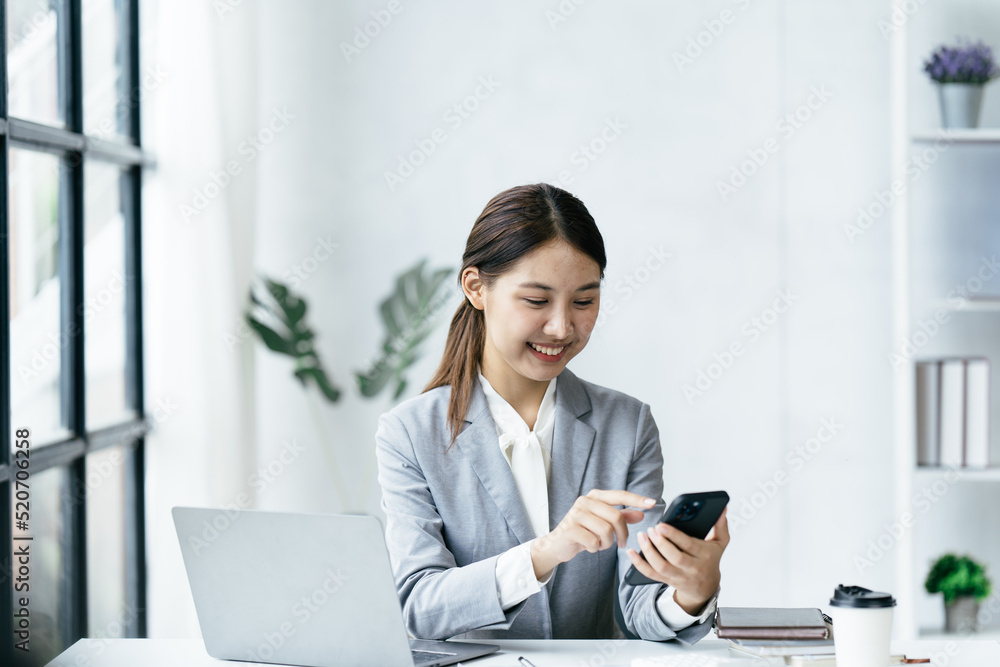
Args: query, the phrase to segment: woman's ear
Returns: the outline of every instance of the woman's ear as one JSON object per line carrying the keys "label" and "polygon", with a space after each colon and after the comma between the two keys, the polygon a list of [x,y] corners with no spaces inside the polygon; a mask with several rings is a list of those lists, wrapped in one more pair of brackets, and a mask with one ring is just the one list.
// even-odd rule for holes
{"label": "woman's ear", "polygon": [[474,308],[480,310],[484,310],[485,304],[485,286],[479,276],[478,267],[468,267],[463,271],[461,284],[464,293]]}

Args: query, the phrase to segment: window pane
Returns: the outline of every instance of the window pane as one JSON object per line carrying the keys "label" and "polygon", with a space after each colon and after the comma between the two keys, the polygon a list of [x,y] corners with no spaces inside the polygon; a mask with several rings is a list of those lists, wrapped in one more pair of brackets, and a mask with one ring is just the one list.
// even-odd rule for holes
{"label": "window pane", "polygon": [[31,428],[36,445],[59,436],[66,425],[60,404],[61,354],[73,331],[62,331],[60,313],[60,282],[58,261],[60,208],[66,205],[60,193],[60,179],[64,178],[59,158],[48,154],[19,149],[10,149],[10,318],[12,375],[11,380],[12,416],[14,426]]}
{"label": "window pane", "polygon": [[91,430],[115,421],[121,421],[126,415],[125,363],[126,355],[125,326],[125,243],[124,236],[125,226],[122,203],[122,189],[129,179],[117,166],[87,161],[85,168],[84,313],[87,428]]}
{"label": "window pane", "polygon": [[126,607],[125,552],[125,501],[126,447],[114,446],[88,455],[86,459],[86,497],[88,612],[88,637],[125,637],[128,623],[135,615],[135,610]]}
{"label": "window pane", "polygon": [[124,0],[83,0],[82,8],[83,56],[83,82],[84,88],[83,107],[85,132],[100,138],[112,138],[116,135],[127,135],[127,106],[125,102],[124,46],[121,30],[122,20],[126,12]]}
{"label": "window pane", "polygon": [[63,98],[59,86],[61,47],[59,33],[65,30],[67,17],[64,0],[12,0],[7,3],[8,32],[7,36],[9,115],[29,120],[62,126],[65,120]]}
{"label": "window pane", "polygon": [[[49,661],[64,649],[62,638],[65,630],[62,625],[66,615],[64,564],[64,525],[63,502],[68,484],[68,470],[60,466],[31,475],[29,482],[30,517],[27,531],[15,529],[12,537],[32,536],[32,541],[13,540],[14,553],[25,544],[29,545],[29,569],[30,656],[40,665]],[[25,594],[14,589],[14,601]],[[17,511],[17,492],[15,490],[13,510]],[[14,569],[14,583],[16,587],[19,572]]]}

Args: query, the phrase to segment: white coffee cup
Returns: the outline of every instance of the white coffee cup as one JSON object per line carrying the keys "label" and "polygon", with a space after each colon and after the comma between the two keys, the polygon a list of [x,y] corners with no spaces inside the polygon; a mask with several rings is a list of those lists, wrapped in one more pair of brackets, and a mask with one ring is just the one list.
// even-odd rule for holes
{"label": "white coffee cup", "polygon": [[890,594],[872,591],[861,587],[839,585],[830,601],[837,666],[852,667],[886,667],[889,663],[893,611],[896,601]]}

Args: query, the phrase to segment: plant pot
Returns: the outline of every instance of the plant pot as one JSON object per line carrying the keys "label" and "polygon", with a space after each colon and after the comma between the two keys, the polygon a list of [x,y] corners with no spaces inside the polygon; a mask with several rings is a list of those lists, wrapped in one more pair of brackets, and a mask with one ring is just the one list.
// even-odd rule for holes
{"label": "plant pot", "polygon": [[984,84],[953,83],[938,84],[938,89],[942,123],[942,127],[946,129],[957,129],[976,128],[978,124],[982,102]]}
{"label": "plant pot", "polygon": [[959,596],[950,604],[946,604],[945,609],[946,624],[945,631],[949,633],[959,633],[963,634],[978,631],[978,619],[979,603],[974,596]]}

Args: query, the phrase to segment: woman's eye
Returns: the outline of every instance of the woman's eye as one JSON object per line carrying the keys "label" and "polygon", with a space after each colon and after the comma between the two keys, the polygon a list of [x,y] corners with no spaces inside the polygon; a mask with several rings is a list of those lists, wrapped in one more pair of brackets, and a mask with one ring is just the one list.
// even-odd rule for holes
{"label": "woman's eye", "polygon": [[[595,302],[592,298],[587,300],[579,300],[574,303],[581,307],[586,307],[591,305]],[[526,297],[525,301],[530,304],[534,306],[540,306],[545,304],[548,302],[545,300],[541,300],[527,299]]]}

